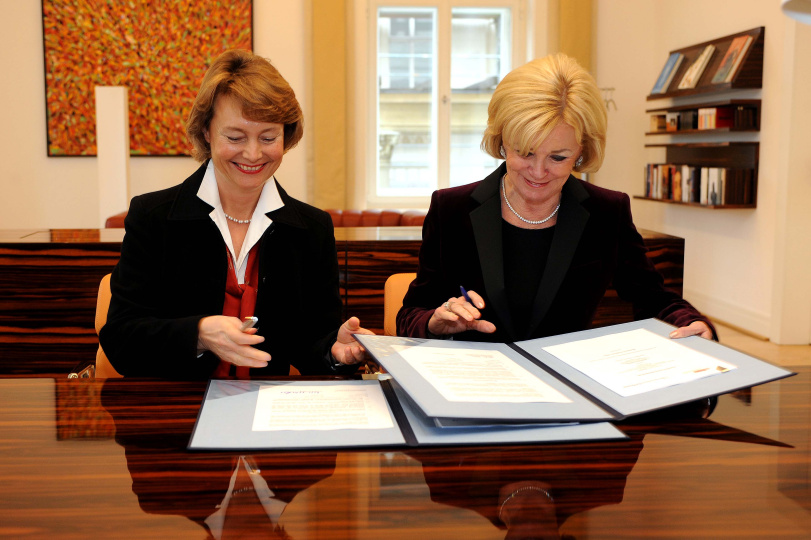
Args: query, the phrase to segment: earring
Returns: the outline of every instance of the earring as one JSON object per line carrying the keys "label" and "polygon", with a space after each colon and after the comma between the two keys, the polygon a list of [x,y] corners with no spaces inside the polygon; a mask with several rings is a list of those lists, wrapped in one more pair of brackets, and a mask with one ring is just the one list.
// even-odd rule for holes
{"label": "earring", "polygon": [[575,167],[579,167],[582,165],[583,161],[583,157],[581,154],[576,161],[575,163]]}

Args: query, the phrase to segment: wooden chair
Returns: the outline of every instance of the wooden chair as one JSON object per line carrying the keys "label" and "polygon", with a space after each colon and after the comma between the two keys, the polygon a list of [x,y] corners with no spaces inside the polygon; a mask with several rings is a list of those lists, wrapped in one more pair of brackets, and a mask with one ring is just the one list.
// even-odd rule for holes
{"label": "wooden chair", "polygon": [[[111,296],[110,282],[111,274],[107,274],[101,280],[98,293],[95,320],[95,328],[97,335],[106,322]],[[100,345],[96,354],[95,378],[118,378],[123,377],[113,367]]]}
{"label": "wooden chair", "polygon": [[404,296],[410,284],[416,278],[416,273],[397,273],[390,276],[386,281],[384,287],[384,335],[396,336],[396,317],[397,313],[402,306]]}
{"label": "wooden chair", "polygon": [[105,222],[105,228],[124,228],[124,222],[127,215],[129,211],[124,211],[107,218]]}

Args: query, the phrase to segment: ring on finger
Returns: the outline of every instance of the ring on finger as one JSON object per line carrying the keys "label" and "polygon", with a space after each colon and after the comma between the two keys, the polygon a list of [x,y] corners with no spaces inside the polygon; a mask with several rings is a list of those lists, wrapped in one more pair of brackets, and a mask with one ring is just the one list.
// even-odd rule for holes
{"label": "ring on finger", "polygon": [[444,304],[444,308],[448,311],[450,311],[450,301],[446,301]]}

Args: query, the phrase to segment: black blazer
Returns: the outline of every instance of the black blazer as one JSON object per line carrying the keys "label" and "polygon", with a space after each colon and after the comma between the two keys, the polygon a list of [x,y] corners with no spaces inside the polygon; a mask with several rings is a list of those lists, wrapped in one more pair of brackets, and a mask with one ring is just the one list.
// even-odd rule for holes
{"label": "black blazer", "polygon": [[[107,322],[100,332],[101,345],[114,367],[123,375],[187,379],[208,378],[219,361],[211,352],[197,358],[198,321],[203,317],[222,314],[227,268],[227,248],[220,232],[209,216],[212,207],[196,197],[207,167],[205,163],[180,185],[133,198],[127,215],[120,259],[111,277],[112,298]],[[329,214],[292,198],[277,184],[284,206],[267,214],[273,221],[262,237],[259,259],[259,283],[255,315],[259,318],[258,331],[267,339],[257,347],[266,351],[273,357],[267,367],[251,372],[269,375],[287,375],[291,363],[303,374],[331,373],[328,353],[341,323],[341,303],[338,290],[338,269],[333,226]]]}
{"label": "black blazer", "polygon": [[507,169],[504,163],[497,170],[480,182],[434,192],[424,224],[417,277],[410,286],[397,317],[398,335],[428,338],[427,323],[436,308],[450,298],[460,296],[459,286],[478,292],[486,303],[481,317],[495,324],[497,330],[493,335],[471,331],[455,335],[456,340],[510,342],[583,330],[590,327],[598,304],[612,282],[620,297],[633,302],[635,319],[656,317],[679,327],[696,320],[709,321],[676,293],[665,288],[663,279],[646,256],[646,248],[632,221],[629,197],[625,194],[595,186],[570,176],[563,187],[561,203],[548,260],[534,303],[528,333],[519,336],[510,312],[504,281],[500,180]]}

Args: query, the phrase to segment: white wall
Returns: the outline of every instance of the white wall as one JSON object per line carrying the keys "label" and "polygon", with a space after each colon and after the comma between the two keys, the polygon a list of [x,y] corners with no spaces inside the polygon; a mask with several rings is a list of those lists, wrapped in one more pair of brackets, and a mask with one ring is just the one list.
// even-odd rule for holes
{"label": "white wall", "polygon": [[[0,147],[3,151],[0,161],[0,229],[53,228],[96,228],[99,222],[96,157],[47,157],[42,21],[41,1],[0,0],[0,33],[4,38],[0,54],[3,76],[0,82]],[[272,61],[293,87],[305,111],[305,127],[308,113],[307,73],[308,27],[306,15],[309,2],[270,0],[254,0],[254,50]],[[198,164],[190,158],[160,157],[132,157],[131,162],[131,196],[177,184],[197,168]],[[286,156],[276,177],[294,197],[305,198],[308,174],[306,138]]]}
{"label": "white wall", "polygon": [[[780,148],[789,127],[784,122],[786,116],[795,116],[790,122],[802,122],[794,109],[790,115],[781,114],[786,105],[782,93],[791,68],[783,61],[787,26],[795,24],[783,15],[776,0],[595,0],[595,72],[599,85],[616,88],[614,97],[619,110],[610,112],[607,156],[604,166],[592,179],[596,183],[632,194],[642,194],[644,163],[662,158],[643,147],[648,142],[665,142],[644,137],[649,122],[645,109],[667,105],[667,101],[647,102],[646,98],[669,51],[760,26],[766,27],[763,91],[748,91],[751,97],[763,97],[761,132],[753,140],[760,140],[758,206],[756,210],[714,210],[637,200],[632,203],[637,226],[686,238],[684,295],[706,314],[764,336],[776,337],[772,324],[775,272],[777,221],[783,209],[777,198],[787,180],[787,173],[782,165],[788,155]],[[798,340],[807,344],[811,336],[811,324],[806,324]],[[811,313],[811,302],[806,301],[797,308]],[[806,124],[811,114],[803,114]]]}

